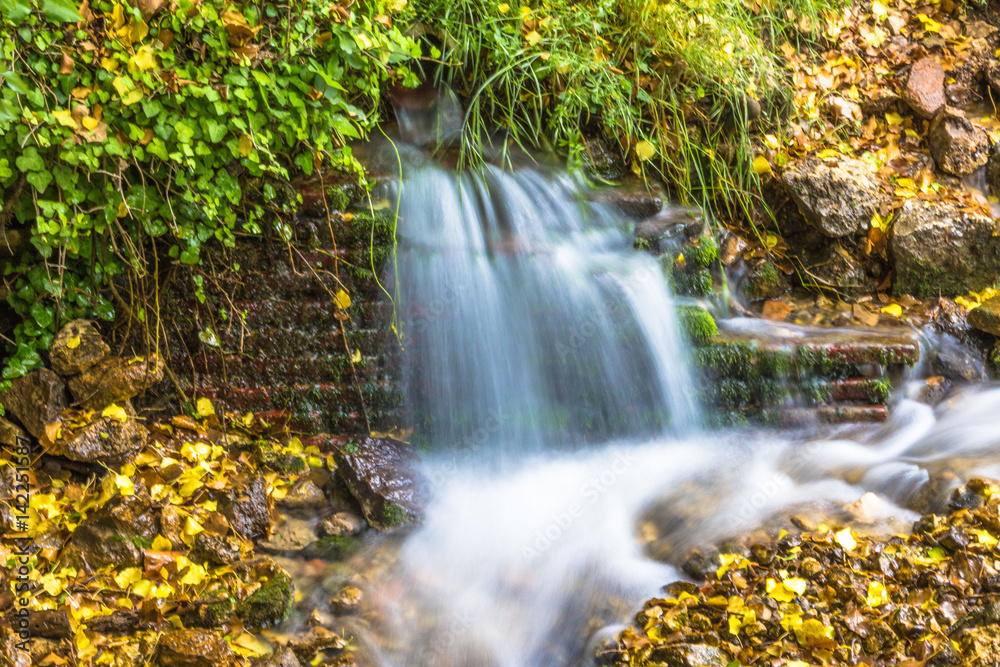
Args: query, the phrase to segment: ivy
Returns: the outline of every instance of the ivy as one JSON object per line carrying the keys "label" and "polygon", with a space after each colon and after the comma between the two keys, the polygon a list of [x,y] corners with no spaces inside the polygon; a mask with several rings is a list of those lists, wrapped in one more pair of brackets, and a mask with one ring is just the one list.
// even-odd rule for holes
{"label": "ivy", "polygon": [[210,242],[232,247],[238,233],[257,233],[273,220],[275,183],[321,168],[346,170],[362,178],[363,169],[346,146],[347,139],[365,139],[377,123],[381,88],[389,82],[417,83],[408,65],[421,56],[418,46],[392,23],[405,0],[333,4],[308,0],[290,5],[219,0],[131,0],[89,0],[0,0],[0,232],[18,226],[30,239],[19,256],[3,267],[9,302],[21,319],[8,346],[3,378],[15,378],[41,365],[40,351],[47,349],[60,323],[79,317],[113,319],[125,304],[112,298],[114,280],[128,270],[140,277],[151,274],[150,239],[158,238],[167,258],[183,264],[199,264]]}

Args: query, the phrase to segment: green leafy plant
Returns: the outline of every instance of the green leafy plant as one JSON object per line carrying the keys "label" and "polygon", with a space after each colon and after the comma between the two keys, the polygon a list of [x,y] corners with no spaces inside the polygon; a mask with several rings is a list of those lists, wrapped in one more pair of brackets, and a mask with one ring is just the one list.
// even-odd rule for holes
{"label": "green leafy plant", "polygon": [[[391,80],[413,85],[417,78],[407,65],[421,54],[418,46],[393,24],[405,0],[334,4],[308,0],[291,4],[179,0],[167,6],[162,0],[92,0],[81,5],[72,0],[0,0],[0,231],[20,227],[29,241],[4,268],[9,303],[22,319],[15,331],[3,377],[14,378],[42,365],[38,352],[47,348],[59,323],[78,317],[110,318],[136,304],[120,287],[158,276],[161,263],[199,264],[209,242],[232,248],[238,234],[256,234],[269,223],[287,238],[289,230],[275,213],[295,207],[294,196],[281,196],[292,173],[310,174],[317,168],[347,170],[362,180],[364,172],[346,141],[365,138],[378,122],[381,88]],[[141,320],[150,310],[133,308]]]}

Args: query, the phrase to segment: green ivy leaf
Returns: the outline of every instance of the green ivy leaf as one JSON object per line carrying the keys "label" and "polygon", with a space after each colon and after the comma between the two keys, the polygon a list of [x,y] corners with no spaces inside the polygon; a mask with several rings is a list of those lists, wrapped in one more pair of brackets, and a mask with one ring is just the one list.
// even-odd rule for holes
{"label": "green ivy leaf", "polygon": [[36,171],[28,174],[26,179],[28,183],[34,186],[39,193],[44,193],[52,180],[52,175],[47,171]]}
{"label": "green ivy leaf", "polygon": [[11,70],[1,74],[6,80],[11,89],[16,93],[26,95],[31,92],[31,86],[22,76]]}
{"label": "green ivy leaf", "polygon": [[5,18],[15,25],[19,25],[30,13],[31,10],[27,0],[0,0],[0,18]]}
{"label": "green ivy leaf", "polygon": [[18,169],[22,172],[35,172],[44,170],[45,165],[43,160],[35,147],[32,146],[25,149],[22,155],[15,159],[15,163]]}
{"label": "green ivy leaf", "polygon": [[54,314],[55,308],[51,305],[47,305],[42,302],[36,302],[31,308],[31,315],[35,322],[43,329],[48,329],[54,320]]}
{"label": "green ivy leaf", "polygon": [[41,5],[41,9],[48,20],[55,23],[76,22],[82,21],[83,17],[79,13],[75,4],[70,0],[42,0]]}

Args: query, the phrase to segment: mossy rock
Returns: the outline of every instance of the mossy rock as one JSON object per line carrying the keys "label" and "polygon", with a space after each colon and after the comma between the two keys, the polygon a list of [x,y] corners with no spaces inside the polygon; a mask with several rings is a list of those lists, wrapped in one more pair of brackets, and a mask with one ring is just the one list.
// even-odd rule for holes
{"label": "mossy rock", "polygon": [[329,561],[340,561],[349,558],[360,550],[360,539],[350,536],[328,536],[320,538],[307,548],[307,556]]}
{"label": "mossy rock", "polygon": [[197,600],[191,603],[182,604],[178,611],[183,623],[187,626],[192,627],[211,628],[218,627],[224,624],[232,617],[236,605],[227,588],[223,584],[209,589]]}
{"label": "mossy rock", "polygon": [[684,250],[685,257],[690,264],[699,268],[707,269],[717,261],[719,256],[719,250],[717,242],[711,236],[705,235],[700,236]]}
{"label": "mossy rock", "polygon": [[747,276],[746,293],[749,298],[754,300],[769,299],[775,298],[785,293],[790,289],[787,278],[771,262],[765,261],[752,269]]}
{"label": "mossy rock", "polygon": [[307,468],[307,462],[303,457],[291,454],[286,454],[272,451],[268,451],[264,453],[262,461],[263,465],[280,474],[285,475],[304,472]]}
{"label": "mossy rock", "polygon": [[689,341],[695,345],[703,345],[707,343],[718,334],[718,329],[714,318],[703,308],[695,306],[682,306],[678,310],[682,330]]}
{"label": "mossy rock", "polygon": [[252,594],[237,604],[235,610],[237,616],[242,619],[247,628],[255,631],[278,625],[286,619],[292,610],[294,599],[294,588],[292,580],[288,573],[274,565],[268,580]]}
{"label": "mossy rock", "polygon": [[398,505],[390,503],[386,503],[383,508],[383,513],[384,524],[389,527],[393,527],[403,525],[409,520],[409,516],[406,510]]}

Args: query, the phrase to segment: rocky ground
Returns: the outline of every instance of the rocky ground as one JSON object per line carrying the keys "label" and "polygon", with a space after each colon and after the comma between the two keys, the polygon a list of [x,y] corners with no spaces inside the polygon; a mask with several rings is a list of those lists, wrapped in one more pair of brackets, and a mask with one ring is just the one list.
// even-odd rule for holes
{"label": "rocky ground", "polygon": [[[404,443],[388,440],[301,440],[253,413],[219,415],[209,398],[198,399],[191,413],[147,422],[135,414],[130,400],[163,376],[158,358],[116,359],[91,323],[75,320],[64,327],[53,344],[50,367],[16,380],[3,401],[12,420],[0,420],[0,499],[0,559],[5,565],[0,596],[0,666],[88,665],[188,667],[240,665],[352,664],[350,638],[340,632],[358,612],[362,591],[347,575],[331,578],[329,591],[297,591],[289,568],[319,571],[354,554],[365,531],[389,529],[407,522],[417,513],[416,492],[405,472],[411,455]],[[276,635],[271,630],[301,605],[297,634]]]}

